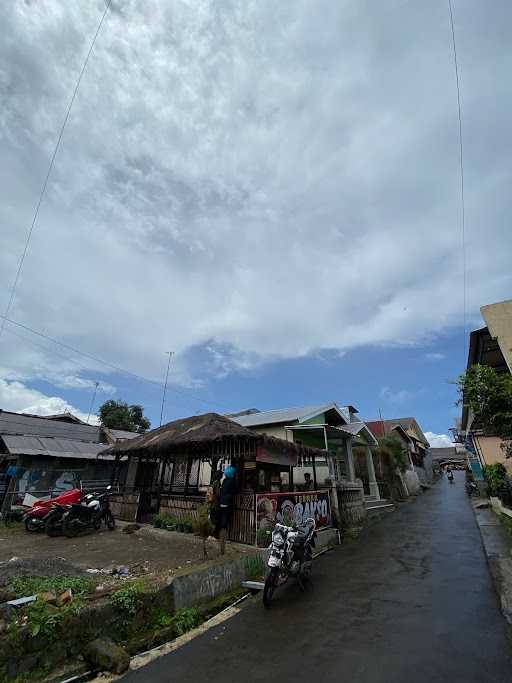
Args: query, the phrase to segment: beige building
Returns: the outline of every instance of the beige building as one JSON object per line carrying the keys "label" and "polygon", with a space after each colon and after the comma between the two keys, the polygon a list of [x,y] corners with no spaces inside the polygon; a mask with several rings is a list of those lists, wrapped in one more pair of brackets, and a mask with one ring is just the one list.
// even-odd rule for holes
{"label": "beige building", "polygon": [[497,342],[510,372],[512,373],[512,299],[497,303],[483,306],[480,310],[488,328],[490,334]]}

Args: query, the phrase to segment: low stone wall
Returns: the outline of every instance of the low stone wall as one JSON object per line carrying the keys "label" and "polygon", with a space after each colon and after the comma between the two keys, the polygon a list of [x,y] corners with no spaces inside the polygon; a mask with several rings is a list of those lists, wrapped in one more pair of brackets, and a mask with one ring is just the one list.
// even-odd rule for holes
{"label": "low stone wall", "polygon": [[336,489],[338,498],[338,507],[341,525],[346,528],[362,527],[365,521],[367,512],[365,504],[363,484],[356,482],[341,482],[336,485]]}
{"label": "low stone wall", "polygon": [[[159,618],[165,615],[171,616],[179,610],[196,606],[200,612],[208,608],[214,600],[240,589],[242,580],[254,578],[254,570],[265,566],[258,552],[236,560],[209,566],[173,578],[168,584],[153,592],[144,592],[137,596],[134,611],[125,611],[114,605],[108,596],[93,604],[86,605],[76,613],[69,613],[52,628],[46,623],[37,633],[30,625],[12,626],[0,619],[2,626],[0,633],[0,682],[4,683],[25,676],[35,674],[30,680],[40,680],[39,676],[65,662],[73,661],[84,652],[89,643],[99,638],[107,638],[121,644],[133,653],[144,647],[148,648],[174,638],[172,627],[159,628]],[[131,583],[120,583],[119,589]]]}
{"label": "low stone wall", "polygon": [[202,570],[192,572],[188,574],[174,578],[167,588],[175,610],[193,606],[200,603],[211,600],[224,593],[231,592],[240,587],[242,581],[249,577],[247,556],[233,561],[208,567]]}

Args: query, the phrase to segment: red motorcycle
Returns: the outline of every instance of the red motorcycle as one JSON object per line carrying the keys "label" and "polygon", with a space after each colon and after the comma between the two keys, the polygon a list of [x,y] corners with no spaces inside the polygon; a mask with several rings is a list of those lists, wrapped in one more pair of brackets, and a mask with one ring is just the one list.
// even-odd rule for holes
{"label": "red motorcycle", "polygon": [[83,493],[79,488],[67,491],[55,498],[37,502],[24,514],[23,519],[27,532],[35,532],[45,528],[48,515],[56,509],[65,509],[63,506],[79,503],[82,499]]}

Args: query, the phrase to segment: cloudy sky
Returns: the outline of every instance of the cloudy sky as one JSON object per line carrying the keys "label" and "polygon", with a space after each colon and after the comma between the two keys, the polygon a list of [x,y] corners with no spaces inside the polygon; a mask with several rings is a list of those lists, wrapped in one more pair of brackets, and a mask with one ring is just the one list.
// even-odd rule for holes
{"label": "cloudy sky", "polygon": [[[45,413],[67,408],[87,414],[95,380],[101,381],[98,402],[111,397],[143,403],[151,419],[157,422],[167,349],[175,351],[165,418],[214,409],[267,408],[334,400],[359,406],[362,417],[416,415],[425,431],[445,435],[455,416],[453,379],[464,367],[463,299],[457,111],[448,3],[416,0],[314,2],[113,0],[78,92],[25,261],[10,318],[108,364],[78,354],[8,322],[0,342],[0,408]],[[0,76],[0,175],[0,308],[4,310],[44,176],[79,72],[103,10],[105,1],[12,0],[1,3]],[[453,0],[461,76],[466,179],[468,327],[480,327],[479,306],[511,296],[511,137],[509,133],[512,4],[495,0],[492,13],[482,2]],[[112,364],[154,382],[114,370]]]}

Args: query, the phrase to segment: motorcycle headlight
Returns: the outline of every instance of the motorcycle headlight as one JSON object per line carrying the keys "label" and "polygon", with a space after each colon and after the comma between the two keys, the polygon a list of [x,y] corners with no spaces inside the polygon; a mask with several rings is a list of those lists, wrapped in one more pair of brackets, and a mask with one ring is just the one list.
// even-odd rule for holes
{"label": "motorcycle headlight", "polygon": [[284,545],[284,539],[280,533],[273,532],[272,536],[272,540],[273,544],[277,547]]}

